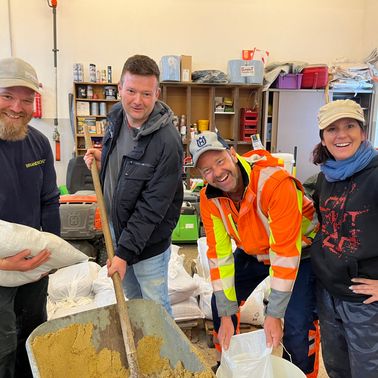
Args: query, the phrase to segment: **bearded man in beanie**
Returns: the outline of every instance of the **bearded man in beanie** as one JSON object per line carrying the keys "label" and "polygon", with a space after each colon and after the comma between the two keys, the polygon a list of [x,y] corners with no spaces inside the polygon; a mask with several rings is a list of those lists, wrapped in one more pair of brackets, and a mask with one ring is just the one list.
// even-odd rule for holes
{"label": "bearded man in beanie", "polygon": [[[56,175],[53,163],[53,155],[48,139],[39,131],[28,124],[32,117],[35,93],[39,91],[38,79],[34,68],[26,62],[17,58],[0,59],[0,165],[2,169],[2,181],[0,187],[0,220],[21,224],[59,235],[60,231],[59,202],[59,191],[56,184]],[[46,306],[48,279],[47,275],[34,282],[16,287],[4,287],[0,281],[0,378],[32,377],[25,347],[26,339],[33,330],[47,319]],[[16,252],[11,256],[0,259],[0,270],[14,271],[15,274],[36,268],[48,260],[51,252],[44,250],[32,258],[30,249]]]}

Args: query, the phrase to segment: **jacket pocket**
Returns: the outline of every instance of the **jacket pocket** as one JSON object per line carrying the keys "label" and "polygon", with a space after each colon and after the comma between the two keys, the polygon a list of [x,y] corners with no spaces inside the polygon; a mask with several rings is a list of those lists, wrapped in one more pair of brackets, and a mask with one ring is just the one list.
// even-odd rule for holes
{"label": "jacket pocket", "polygon": [[140,162],[134,161],[127,161],[125,164],[123,175],[125,179],[132,180],[143,180],[143,181],[151,179],[153,175],[154,169],[154,168],[151,164],[147,163]]}

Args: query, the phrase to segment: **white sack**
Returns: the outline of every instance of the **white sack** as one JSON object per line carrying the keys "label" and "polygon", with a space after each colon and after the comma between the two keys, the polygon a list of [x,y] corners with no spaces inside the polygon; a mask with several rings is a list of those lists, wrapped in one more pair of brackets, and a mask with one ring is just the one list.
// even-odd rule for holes
{"label": "white sack", "polygon": [[111,277],[108,277],[108,270],[106,265],[99,270],[97,278],[93,281],[93,292],[95,295],[94,299],[97,307],[102,307],[116,303],[116,299],[114,287],[113,282]]}
{"label": "white sack", "polygon": [[93,284],[93,291],[95,295],[103,291],[108,290],[113,290],[114,292],[114,287],[113,282],[111,277],[108,277],[108,270],[106,265],[103,265],[98,272],[97,277],[94,279]]}
{"label": "white sack", "polygon": [[204,315],[198,305],[196,298],[192,297],[190,297],[184,301],[177,303],[172,305],[173,316],[176,322],[177,321],[182,321],[195,319],[204,318]]}
{"label": "white sack", "polygon": [[270,355],[272,351],[272,348],[267,348],[265,334],[264,330],[259,330],[251,332],[235,335],[231,337],[230,346],[228,350],[222,350],[221,363],[215,375],[219,378],[273,378],[272,363],[271,365]]}
{"label": "white sack", "polygon": [[197,283],[193,279],[186,271],[183,264],[184,258],[178,254],[178,247],[173,245],[171,247],[171,255],[168,268],[168,289],[170,301],[171,304],[182,302],[192,296],[194,292],[198,289]]}
{"label": "white sack", "polygon": [[241,323],[245,323],[255,325],[263,326],[265,318],[264,311],[265,307],[263,302],[264,298],[268,297],[270,289],[270,277],[266,277],[254,290],[240,309],[240,319]]}
{"label": "white sack", "polygon": [[25,272],[0,270],[0,286],[13,287],[23,285],[40,279],[41,275],[47,273],[53,269],[57,269],[88,260],[88,256],[78,250],[61,238],[51,233],[43,232],[27,226],[0,220],[0,258],[3,258],[15,255],[25,249],[30,249],[33,257],[46,247],[51,253],[49,260],[40,266],[32,270]]}
{"label": "white sack", "polygon": [[92,297],[79,297],[81,298],[67,300],[63,300],[55,302],[48,300],[47,305],[48,320],[50,320],[70,315],[85,311],[91,310],[97,307],[95,302]]}
{"label": "white sack", "polygon": [[211,283],[201,276],[197,274],[194,274],[193,278],[197,283],[199,288],[197,292],[194,294],[199,296],[199,306],[204,315],[206,319],[208,319],[212,320],[211,300],[212,296],[213,290]]}
{"label": "white sack", "polygon": [[49,277],[48,293],[51,300],[55,301],[72,298],[73,299],[80,297],[86,297],[92,294],[92,285],[98,274],[101,267],[97,263],[91,262],[85,262],[60,269]]}

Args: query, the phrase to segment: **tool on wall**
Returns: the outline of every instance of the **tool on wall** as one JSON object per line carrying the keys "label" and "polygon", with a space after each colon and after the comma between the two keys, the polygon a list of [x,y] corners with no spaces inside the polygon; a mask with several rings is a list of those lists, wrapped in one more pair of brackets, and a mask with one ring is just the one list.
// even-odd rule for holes
{"label": "tool on wall", "polygon": [[54,60],[54,66],[55,88],[55,111],[54,126],[53,137],[52,137],[55,142],[55,160],[60,162],[60,134],[58,128],[58,98],[57,75],[57,52],[59,51],[57,48],[57,37],[56,18],[57,0],[50,0],[52,1],[47,0],[48,6],[52,8],[53,14],[53,42],[54,42],[53,46]]}

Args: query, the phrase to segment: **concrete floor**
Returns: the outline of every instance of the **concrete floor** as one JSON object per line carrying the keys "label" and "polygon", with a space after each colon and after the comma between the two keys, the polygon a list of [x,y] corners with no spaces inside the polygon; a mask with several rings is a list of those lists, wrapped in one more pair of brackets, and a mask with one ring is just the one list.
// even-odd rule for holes
{"label": "concrete floor", "polygon": [[[204,324],[200,322],[197,327],[184,331],[195,346],[205,355],[207,360],[211,366],[215,365],[216,359],[215,349],[211,348],[207,345],[208,337],[205,330]],[[198,254],[197,247],[197,243],[189,244],[180,244],[174,243],[180,247],[179,254],[184,256],[184,265],[187,271],[191,274],[191,267],[193,260],[197,258]],[[320,355],[319,371],[318,378],[329,378],[325,370],[322,358]],[[276,355],[281,355],[282,351],[278,348],[272,352]]]}

